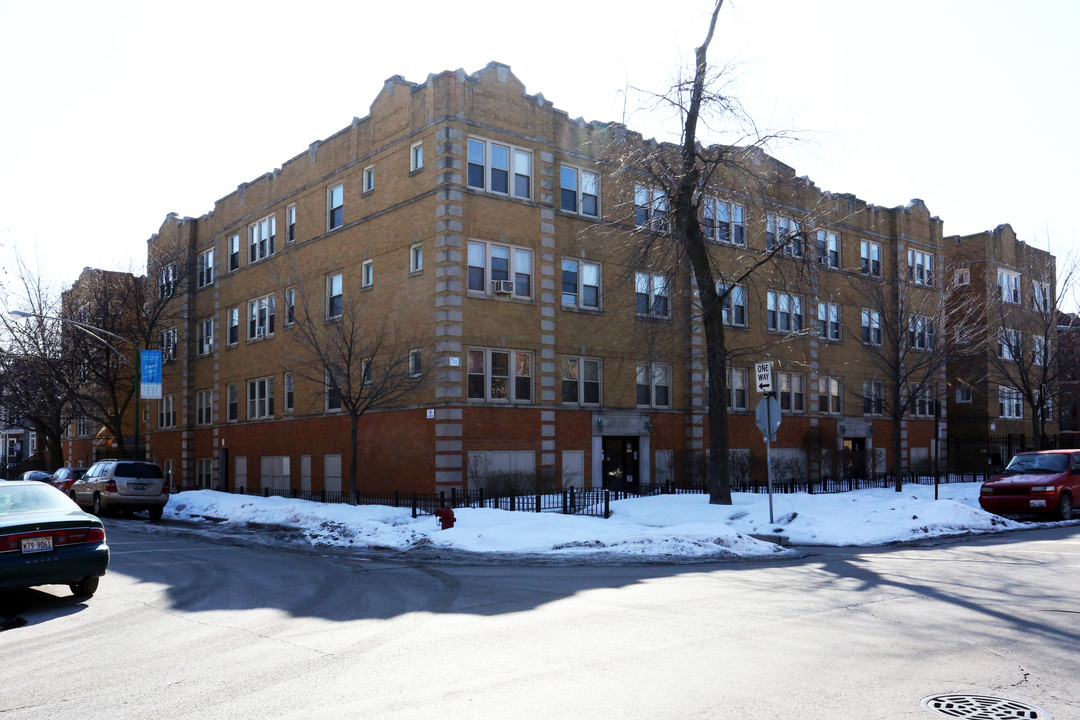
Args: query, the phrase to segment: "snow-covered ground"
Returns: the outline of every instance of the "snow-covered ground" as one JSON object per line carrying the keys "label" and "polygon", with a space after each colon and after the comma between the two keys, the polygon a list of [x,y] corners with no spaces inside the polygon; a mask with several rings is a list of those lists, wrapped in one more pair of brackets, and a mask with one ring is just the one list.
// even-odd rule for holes
{"label": "snow-covered ground", "polygon": [[250,523],[291,528],[313,545],[409,551],[418,548],[441,548],[483,553],[566,555],[601,554],[664,558],[755,557],[784,552],[780,545],[755,539],[750,535],[781,536],[791,545],[873,545],[971,533],[997,532],[1023,527],[1020,523],[984,512],[978,505],[979,482],[940,485],[939,500],[935,501],[933,486],[905,485],[902,494],[885,488],[827,495],[773,494],[774,522],[769,522],[768,495],[736,493],[733,506],[710,506],[705,495],[669,495],[612,502],[610,519],[457,507],[455,527],[443,531],[432,516],[412,517],[409,508],[326,504],[275,497],[265,498],[208,491],[186,491],[173,496],[165,510],[166,518],[242,526]]}

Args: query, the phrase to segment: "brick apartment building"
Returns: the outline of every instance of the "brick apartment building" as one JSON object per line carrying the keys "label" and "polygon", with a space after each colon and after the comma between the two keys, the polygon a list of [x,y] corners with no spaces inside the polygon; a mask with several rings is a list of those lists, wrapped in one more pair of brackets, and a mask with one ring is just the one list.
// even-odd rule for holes
{"label": "brick apartment building", "polygon": [[[359,422],[360,491],[474,489],[495,471],[523,473],[551,486],[618,487],[683,478],[706,448],[704,342],[690,278],[635,261],[635,227],[663,221],[664,203],[642,178],[604,157],[613,136],[644,142],[620,126],[572,119],[540,95],[530,95],[506,66],[494,63],[476,73],[444,72],[417,84],[391,77],[363,118],[217,201],[212,211],[196,219],[170,215],[149,242],[149,273],[181,306],[180,320],[163,335],[165,400],[150,402],[146,447],[181,486],[341,490],[349,455],[349,423],[325,383],[317,382],[298,347],[299,305],[317,308],[315,323],[338,323],[346,308],[357,308],[373,327],[393,327],[392,339],[425,381],[394,408],[367,412]],[[916,393],[901,424],[902,452],[894,458],[892,424],[884,410],[888,388],[869,355],[886,341],[899,285],[928,308],[942,301],[945,260],[942,224],[920,200],[895,209],[873,206],[850,195],[827,194],[772,157],[757,152],[750,164],[756,185],[733,173],[707,188],[706,222],[718,266],[736,266],[793,227],[813,228],[808,245],[746,281],[728,303],[730,447],[759,478],[765,448],[753,414],[759,397],[750,382],[754,361],[772,360],[785,418],[773,445],[778,473],[834,476],[846,452],[868,457],[872,470],[911,469],[941,453],[945,367],[934,369],[931,392]],[[934,345],[935,326],[928,315],[893,331],[921,347]]]}

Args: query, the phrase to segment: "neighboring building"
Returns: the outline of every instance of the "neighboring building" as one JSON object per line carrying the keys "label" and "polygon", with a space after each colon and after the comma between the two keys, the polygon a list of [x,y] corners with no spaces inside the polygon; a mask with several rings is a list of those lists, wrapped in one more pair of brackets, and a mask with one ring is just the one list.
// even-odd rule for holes
{"label": "neighboring building", "polygon": [[38,451],[36,433],[11,423],[7,417],[0,417],[0,476],[4,479],[16,479],[24,470],[39,469],[47,469],[45,460]]}
{"label": "neighboring building", "polygon": [[[169,217],[149,242],[149,274],[184,307],[180,320],[163,330],[165,398],[150,404],[148,453],[184,486],[341,490],[349,456],[349,422],[326,383],[313,381],[297,344],[299,304],[317,308],[318,322],[337,323],[347,308],[360,306],[373,325],[392,320],[394,338],[429,381],[394,409],[368,413],[360,419],[361,491],[447,491],[483,487],[497,475],[534,476],[541,486],[621,487],[683,479],[701,464],[707,436],[702,335],[689,278],[632,262],[636,226],[664,223],[666,206],[644,180],[604,159],[612,137],[631,137],[621,126],[573,120],[540,95],[529,95],[508,67],[494,63],[474,74],[443,72],[418,85],[391,77],[365,117],[220,200],[202,218]],[[734,267],[798,224],[814,230],[801,258],[783,258],[732,295],[729,310],[731,448],[749,471],[759,476],[765,447],[755,421],[754,361],[773,359],[784,419],[773,447],[779,480],[922,467],[937,454],[935,416],[945,373],[914,399],[903,423],[901,457],[891,457],[892,423],[884,416],[886,385],[868,360],[868,349],[883,345],[890,321],[905,323],[899,334],[929,353],[935,346],[935,326],[926,318],[895,319],[894,288],[901,280],[930,307],[942,297],[942,223],[919,201],[892,209],[821,191],[781,162],[758,152],[752,166],[767,189],[754,192],[737,174],[716,179],[704,218],[720,261]]]}

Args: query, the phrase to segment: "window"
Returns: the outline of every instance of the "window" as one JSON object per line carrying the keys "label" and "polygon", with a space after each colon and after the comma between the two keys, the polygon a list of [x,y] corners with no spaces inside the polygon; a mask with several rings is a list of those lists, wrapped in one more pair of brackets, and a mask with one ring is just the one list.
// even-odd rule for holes
{"label": "window", "polygon": [[248,419],[261,419],[273,417],[274,413],[274,380],[271,376],[248,381]]}
{"label": "window", "polygon": [[175,395],[165,395],[162,399],[158,401],[159,409],[159,428],[170,428],[175,427],[176,420],[175,405]]}
{"label": "window", "polygon": [[163,362],[169,362],[176,359],[177,349],[177,330],[174,326],[161,332],[160,339],[160,349]]}
{"label": "window", "polygon": [[1032,361],[1035,366],[1045,366],[1049,363],[1050,355],[1050,343],[1046,336],[1032,334]]}
{"label": "window", "polygon": [[422,142],[411,144],[410,151],[410,172],[414,172],[423,168],[423,146]]}
{"label": "window", "polygon": [[272,294],[249,301],[249,316],[248,341],[274,335],[275,296]]}
{"label": "window", "polygon": [[827,302],[817,302],[817,334],[819,338],[834,341],[841,341],[841,310],[839,304]]}
{"label": "window", "polygon": [[196,425],[208,425],[212,424],[213,401],[213,389],[200,390],[196,394]]}
{"label": "window", "polygon": [[914,349],[923,350],[933,350],[935,345],[935,331],[933,319],[923,316],[909,316],[909,346]]}
{"label": "window", "polygon": [[373,286],[373,260],[365,260],[361,266],[361,288],[369,288]]}
{"label": "window", "polygon": [[295,323],[295,311],[296,289],[292,287],[286,289],[284,293],[285,303],[285,321],[286,327]]}
{"label": "window", "polygon": [[730,286],[720,283],[717,289],[722,298],[722,321],[726,326],[747,327],[747,307],[745,286],[740,285]]}
{"label": "window", "polygon": [[1045,282],[1032,281],[1033,301],[1033,308],[1038,311],[1045,312],[1050,312],[1053,308],[1053,299],[1051,292],[1050,284]]}
{"label": "window", "polygon": [[636,272],[635,277],[635,307],[637,315],[658,318],[668,318],[670,311],[670,301],[667,281],[664,276],[645,272]]}
{"label": "window", "polygon": [[[1044,402],[1041,390],[1036,390],[1035,397],[1036,404],[1033,411],[1038,413],[1041,420],[1048,422],[1054,422],[1053,395],[1047,394]],[[1074,463],[1074,467],[1080,467],[1076,465]]]}
{"label": "window", "polygon": [[936,399],[933,385],[922,384],[924,385],[914,386],[909,388],[909,410],[912,416],[917,417],[934,417],[935,413]]}
{"label": "window", "polygon": [[365,168],[363,172],[363,192],[366,193],[373,191],[375,184],[375,168],[373,165]]}
{"label": "window", "polygon": [[233,234],[229,239],[229,272],[233,272],[239,269],[240,245],[240,241],[239,234]]}
{"label": "window", "polygon": [[227,345],[237,345],[239,338],[239,306],[233,306],[227,310],[227,330],[228,334]]}
{"label": "window", "polygon": [[601,361],[597,359],[592,359],[573,357],[564,357],[562,368],[562,402],[572,404],[599,405],[601,401]]}
{"label": "window", "polygon": [[582,260],[568,259],[563,259],[561,267],[562,297],[561,301],[563,306],[592,310],[600,310],[600,265]]}
{"label": "window", "polygon": [[863,412],[867,415],[880,415],[884,414],[884,383],[877,381],[868,381],[863,383]]}
{"label": "window", "polygon": [[196,461],[196,486],[202,488],[210,488],[213,483],[212,474],[213,460],[210,458],[198,458]]}
{"label": "window", "polygon": [[802,330],[804,326],[803,299],[799,296],[772,291],[767,292],[767,306],[768,330],[776,332],[797,332]]}
{"label": "window", "polygon": [[1017,389],[1001,386],[999,388],[999,417],[1011,419],[1023,419],[1023,400],[1021,392]]}
{"label": "window", "polygon": [[286,209],[286,227],[287,225],[286,243],[291,243],[295,241],[296,237],[296,204],[290,204]]}
{"label": "window", "polygon": [[643,229],[662,234],[668,232],[668,198],[662,189],[644,185],[635,185],[635,226]]}
{"label": "window", "polygon": [[467,181],[468,187],[526,199],[531,199],[532,159],[532,152],[510,146],[475,138],[468,138],[468,159]]}
{"label": "window", "polygon": [[418,377],[423,373],[422,354],[421,349],[412,349],[409,353],[409,377]]}
{"label": "window", "polygon": [[997,275],[997,284],[1000,296],[1002,301],[1011,304],[1020,304],[1020,274],[998,268]]}
{"label": "window", "polygon": [[875,277],[881,277],[882,273],[882,251],[881,244],[873,241],[862,240],[860,243],[860,252],[861,270],[862,274],[869,275]]}
{"label": "window", "polygon": [[336,412],[341,411],[343,404],[343,395],[340,384],[341,380],[341,372],[328,370],[326,373],[325,386],[325,403],[327,412]]}
{"label": "window", "polygon": [[834,377],[819,377],[818,382],[818,409],[820,413],[827,414],[841,414],[843,410],[841,389],[842,389],[841,379]]}
{"label": "window", "polygon": [[197,327],[197,354],[205,356],[213,353],[214,337],[214,317],[199,320]]}
{"label": "window", "polygon": [[972,403],[972,390],[971,386],[965,383],[961,383],[957,385],[955,395],[957,403]]}
{"label": "window", "polygon": [[213,284],[214,280],[214,249],[212,248],[197,255],[197,268],[196,287],[200,289]]}
{"label": "window", "polygon": [[249,263],[254,263],[276,253],[276,215],[270,215],[249,226]]}
{"label": "window", "polygon": [[236,422],[238,419],[238,408],[239,404],[238,393],[238,384],[229,384],[226,389],[227,401],[227,422]]}
{"label": "window", "polygon": [[418,273],[422,271],[423,267],[423,248],[421,244],[415,244],[410,247],[409,253],[409,273]]}
{"label": "window", "polygon": [[954,286],[965,286],[970,284],[970,268],[958,268],[954,270]]}
{"label": "window", "polygon": [[164,300],[170,298],[175,294],[176,288],[176,267],[175,263],[171,263],[162,267],[159,272],[159,298]]}
{"label": "window", "polygon": [[599,194],[599,174],[581,169],[565,165],[560,167],[560,209],[566,212],[577,213],[595,218],[599,216],[598,204]]}
{"label": "window", "polygon": [[343,290],[342,285],[343,275],[339,273],[327,276],[326,282],[326,318],[337,318],[341,317],[343,310]]}
{"label": "window", "polygon": [[881,346],[883,343],[883,339],[881,321],[881,316],[880,311],[863,308],[861,313],[862,343]]}
{"label": "window", "polygon": [[748,409],[748,395],[747,391],[748,383],[748,370],[744,368],[737,368],[727,367],[727,409],[735,411],[744,411]]}
{"label": "window", "polygon": [[338,228],[343,225],[343,185],[339,184],[327,190],[327,230],[330,231]]}
{"label": "window", "polygon": [[706,238],[713,241],[738,245],[745,245],[745,231],[744,208],[740,206],[725,202],[715,197],[706,197],[704,201],[704,219],[703,228]]}
{"label": "window", "polygon": [[780,248],[779,252],[794,257],[803,257],[802,239],[798,236],[801,230],[798,222],[790,218],[769,213],[767,217],[766,249],[770,251]]}
{"label": "window", "polygon": [[531,297],[532,255],[530,250],[478,241],[468,241],[468,290],[487,294],[506,295],[527,298]]}
{"label": "window", "polygon": [[840,268],[840,238],[838,234],[834,232],[823,230],[818,230],[817,235],[818,262],[829,267],[836,268]]}
{"label": "window", "polygon": [[1020,358],[1022,350],[1021,343],[1021,338],[1019,330],[1003,328],[998,330],[998,357],[1001,359],[1014,361]]}
{"label": "window", "polygon": [[776,372],[776,378],[777,396],[780,402],[781,410],[791,412],[805,412],[805,376],[802,374],[786,372]]}
{"label": "window", "polygon": [[294,374],[291,372],[285,372],[283,376],[283,389],[284,393],[283,406],[283,411],[287,413],[293,413],[295,406]]}
{"label": "window", "polygon": [[468,354],[467,380],[468,386],[468,398],[496,402],[530,402],[532,398],[532,353],[512,350],[478,349],[469,349]]}
{"label": "window", "polygon": [[933,264],[934,256],[926,252],[915,250],[908,250],[908,280],[914,284],[930,287],[934,285],[934,269]]}
{"label": "window", "polygon": [[671,406],[671,367],[665,364],[649,363],[638,363],[636,371],[637,393],[637,406],[665,408]]}

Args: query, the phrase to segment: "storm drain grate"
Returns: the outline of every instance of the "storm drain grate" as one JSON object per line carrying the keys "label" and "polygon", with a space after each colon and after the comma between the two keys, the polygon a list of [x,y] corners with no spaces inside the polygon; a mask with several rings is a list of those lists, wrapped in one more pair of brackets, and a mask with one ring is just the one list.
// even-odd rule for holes
{"label": "storm drain grate", "polygon": [[929,697],[922,701],[922,706],[926,709],[944,716],[966,720],[1052,720],[1052,714],[1043,709],[1025,702],[1003,698],[989,696],[958,694],[943,694]]}

